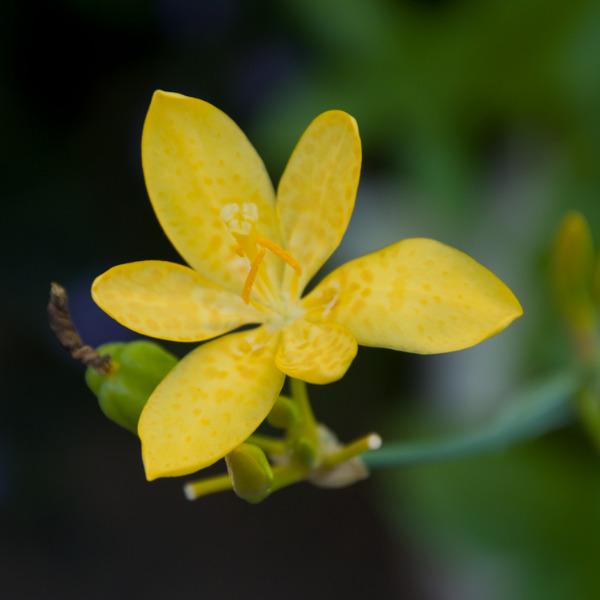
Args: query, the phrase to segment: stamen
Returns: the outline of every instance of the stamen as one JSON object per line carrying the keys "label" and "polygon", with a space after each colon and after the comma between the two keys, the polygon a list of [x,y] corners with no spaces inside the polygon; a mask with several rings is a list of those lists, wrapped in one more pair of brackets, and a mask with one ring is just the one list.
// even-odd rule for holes
{"label": "stamen", "polygon": [[235,251],[238,256],[245,256],[252,261],[242,292],[242,297],[245,303],[249,304],[251,291],[255,283],[260,288],[259,293],[270,297],[275,303],[277,299],[273,297],[274,286],[265,271],[262,277],[257,279],[259,267],[264,259],[267,249],[291,266],[295,273],[292,287],[298,287],[301,270],[300,264],[287,252],[277,244],[266,238],[258,235],[256,228],[259,216],[257,204],[250,202],[243,203],[228,203],[221,208],[220,215],[229,230],[238,243]]}
{"label": "stamen", "polygon": [[261,236],[256,236],[256,243],[266,248],[278,256],[295,270],[297,275],[301,275],[301,267],[299,263],[291,255],[278,245],[270,240]]}
{"label": "stamen", "polygon": [[260,248],[257,252],[253,260],[245,282],[242,293],[242,298],[245,303],[249,305],[250,299],[250,294],[254,283],[258,273],[258,270],[265,256],[266,252],[265,248]]}
{"label": "stamen", "polygon": [[241,204],[235,203],[228,203],[223,206],[220,212],[220,216],[232,233],[244,236],[250,235],[258,219],[258,207],[253,203],[245,203]]}

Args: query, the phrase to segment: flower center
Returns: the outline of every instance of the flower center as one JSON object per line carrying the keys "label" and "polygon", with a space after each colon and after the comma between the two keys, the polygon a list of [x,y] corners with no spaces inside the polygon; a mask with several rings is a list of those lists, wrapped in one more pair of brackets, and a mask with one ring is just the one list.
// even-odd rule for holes
{"label": "flower center", "polygon": [[[256,225],[258,220],[258,207],[253,203],[230,203],[223,206],[221,210],[221,217],[238,243],[237,251],[240,256],[244,256],[250,261],[250,267],[242,291],[242,298],[246,304],[250,304],[250,296],[258,276],[260,267],[264,260],[267,252],[271,252],[293,268],[297,279],[302,269],[296,259],[277,244],[271,240],[262,236],[258,233]],[[263,278],[267,277],[265,272]]]}

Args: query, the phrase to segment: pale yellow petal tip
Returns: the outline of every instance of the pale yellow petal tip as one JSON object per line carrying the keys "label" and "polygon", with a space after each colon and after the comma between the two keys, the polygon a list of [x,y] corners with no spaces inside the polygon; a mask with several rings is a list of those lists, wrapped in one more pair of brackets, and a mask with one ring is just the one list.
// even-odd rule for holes
{"label": "pale yellow petal tip", "polygon": [[174,448],[172,454],[164,451],[164,447],[158,449],[153,447],[152,442],[152,436],[148,435],[142,412],[142,417],[138,425],[138,435],[141,441],[142,447],[142,458],[146,480],[149,482],[162,478],[180,477],[190,475],[213,464],[225,456],[232,448],[226,448],[222,454],[216,457],[212,457],[208,460],[199,460],[197,455],[196,460],[192,460],[193,457],[185,457],[186,461],[180,456],[178,450]]}
{"label": "pale yellow petal tip", "polygon": [[172,92],[158,89],[153,94],[152,98],[152,102],[166,100],[175,100],[186,99],[191,98],[184,95],[176,92]]}
{"label": "pale yellow petal tip", "polygon": [[146,459],[142,451],[144,469],[146,480],[150,482],[163,477],[169,476],[169,474],[165,473],[161,470],[156,468],[151,464],[149,460]]}
{"label": "pale yellow petal tip", "polygon": [[506,329],[510,325],[524,314],[524,310],[520,302],[510,289],[506,286],[507,297],[507,305],[505,317],[500,319],[496,327],[491,330],[487,335],[482,338],[482,342],[496,335]]}
{"label": "pale yellow petal tip", "polygon": [[156,90],[153,94],[144,125],[142,136],[142,153],[144,153],[147,133],[147,129],[155,119],[159,119],[158,124],[154,123],[155,127],[162,127],[163,123],[162,118],[187,110],[193,107],[193,110],[203,112],[224,114],[222,111],[209,102],[179,93],[161,90]]}
{"label": "pale yellow petal tip", "polygon": [[509,303],[512,308],[511,319],[508,324],[513,321],[519,318],[524,314],[524,310],[522,305],[519,300],[513,292],[507,285],[507,290],[510,296],[510,301]]}
{"label": "pale yellow petal tip", "polygon": [[147,481],[150,482],[151,482],[161,477],[160,476],[160,475],[155,474],[151,474],[148,470],[145,470],[145,476]]}
{"label": "pale yellow petal tip", "polygon": [[186,476],[194,473],[205,467],[210,466],[199,462],[192,465],[179,463],[176,468],[170,464],[166,465],[150,460],[145,454],[143,450],[142,452],[143,460],[146,480],[150,482],[160,478],[175,477]]}
{"label": "pale yellow petal tip", "polygon": [[91,287],[91,297],[98,307],[108,314],[103,297],[103,284],[106,282],[108,273],[111,269],[94,278]]}
{"label": "pale yellow petal tip", "polygon": [[341,125],[351,131],[355,150],[359,158],[361,158],[362,152],[359,128],[357,120],[350,114],[340,109],[330,109],[318,115],[311,124],[311,126],[319,125],[323,125],[327,127],[334,127],[337,125]]}
{"label": "pale yellow petal tip", "polygon": [[358,133],[358,124],[356,119],[352,115],[345,111],[340,109],[330,109],[319,114],[315,119],[315,121],[325,120],[336,121],[344,121],[351,125],[353,129],[355,129]]}
{"label": "pale yellow petal tip", "polygon": [[102,275],[96,277],[92,283],[91,288],[91,296],[95,303],[99,305],[98,298],[97,300],[98,294],[98,289],[100,285]]}
{"label": "pale yellow petal tip", "polygon": [[523,307],[517,298],[515,296],[515,305],[516,303],[515,310],[515,315],[513,319],[514,320],[519,318],[524,315],[524,311]]}
{"label": "pale yellow petal tip", "polygon": [[155,90],[152,96],[149,111],[165,109],[166,110],[177,110],[178,107],[193,106],[197,108],[202,107],[207,110],[222,113],[220,109],[205,100],[185,95],[180,93],[161,90]]}
{"label": "pale yellow petal tip", "polygon": [[143,416],[143,412],[138,425],[138,436],[141,441],[142,459],[146,480],[149,482],[162,478],[166,478],[184,476],[192,474],[209,465],[196,461],[191,465],[189,461],[182,461],[175,451],[172,460],[163,453],[157,454],[156,450],[151,450],[151,440],[147,434]]}

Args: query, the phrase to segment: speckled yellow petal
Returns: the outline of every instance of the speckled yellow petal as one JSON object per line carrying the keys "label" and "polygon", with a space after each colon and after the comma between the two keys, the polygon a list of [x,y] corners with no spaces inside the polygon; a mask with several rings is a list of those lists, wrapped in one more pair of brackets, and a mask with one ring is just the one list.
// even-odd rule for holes
{"label": "speckled yellow petal", "polygon": [[376,252],[345,264],[326,277],[303,302],[310,318],[330,319],[347,327],[361,345],[383,347],[424,354],[454,351],[474,345],[499,332],[522,314],[522,308],[510,289],[491,272],[464,253],[438,242],[429,239],[415,238],[401,241]]}
{"label": "speckled yellow petal", "polygon": [[140,418],[138,432],[142,442],[142,453],[147,479],[151,480],[161,477],[186,475],[210,465],[223,457],[247,438],[265,418],[272,407],[283,385],[284,375],[275,367],[274,356],[279,336],[260,328],[228,335],[200,346],[185,357],[158,386],[148,401]]}
{"label": "speckled yellow petal", "polygon": [[292,377],[316,384],[323,384],[338,380],[344,375],[357,353],[357,342],[351,333],[345,328],[335,323],[312,323],[303,319],[299,319],[284,329],[276,357],[276,364],[283,372]]}
{"label": "speckled yellow petal", "polygon": [[[279,238],[274,205],[274,194],[271,182],[260,158],[242,131],[228,116],[207,102],[173,93],[158,91],[154,94],[145,122],[142,140],[142,157],[145,180],[149,195],[160,223],[173,244],[188,263],[202,275],[226,288],[239,293],[249,268],[248,261],[236,253],[238,244],[222,218],[221,211],[228,204],[255,204],[258,216],[257,229],[261,235],[278,243]],[[281,268],[280,263],[273,257],[267,257],[265,268]]]}
{"label": "speckled yellow petal", "polygon": [[92,295],[96,303],[113,318],[125,326],[141,334],[162,339],[178,341],[200,341],[214,337],[245,324],[262,322],[263,315],[250,306],[245,304],[240,297],[213,284],[188,267],[164,261],[141,261],[116,266],[95,279],[92,288]]}
{"label": "speckled yellow petal", "polygon": [[[277,207],[284,244],[289,252],[302,266],[301,279],[298,286],[299,292],[338,246],[345,232],[353,210],[360,172],[361,158],[361,145],[357,124],[353,117],[342,111],[334,110],[321,114],[310,124],[295,148],[278,186]],[[294,274],[289,266],[286,270],[286,287],[292,284]]]}

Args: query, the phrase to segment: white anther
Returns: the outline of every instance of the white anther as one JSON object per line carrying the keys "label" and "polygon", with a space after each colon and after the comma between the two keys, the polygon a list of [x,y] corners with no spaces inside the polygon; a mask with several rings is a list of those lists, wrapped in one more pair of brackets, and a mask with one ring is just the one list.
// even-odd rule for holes
{"label": "white anther", "polygon": [[258,206],[254,203],[242,203],[242,215],[244,219],[252,223],[256,223],[258,220]]}
{"label": "white anther", "polygon": [[256,204],[252,203],[228,203],[222,207],[220,214],[221,218],[232,232],[242,235],[249,235],[258,219],[258,208]]}
{"label": "white anther", "polygon": [[240,206],[236,203],[228,203],[221,208],[220,215],[222,220],[228,223],[237,216],[240,211]]}

